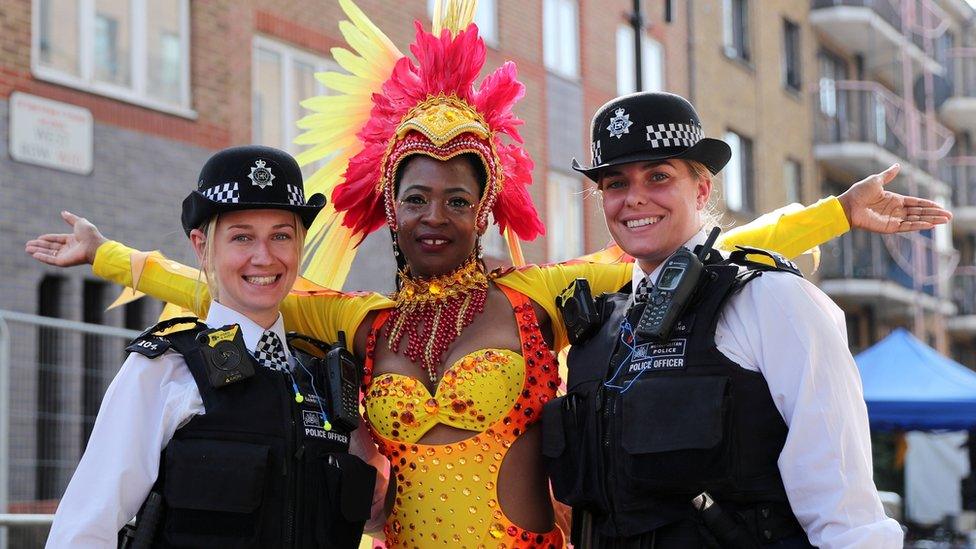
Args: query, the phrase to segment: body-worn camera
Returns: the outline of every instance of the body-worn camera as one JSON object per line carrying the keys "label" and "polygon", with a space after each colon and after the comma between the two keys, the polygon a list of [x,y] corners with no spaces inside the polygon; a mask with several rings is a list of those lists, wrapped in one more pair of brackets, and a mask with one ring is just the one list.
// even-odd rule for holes
{"label": "body-worn camera", "polygon": [[212,387],[220,388],[253,376],[255,372],[252,362],[248,358],[247,348],[244,343],[242,333],[239,326],[235,324],[220,328],[204,330],[197,335],[197,340],[200,344],[207,370],[207,374]]}
{"label": "body-worn camera", "polygon": [[562,315],[570,344],[576,344],[589,338],[600,325],[600,315],[593,297],[587,279],[577,278],[572,284],[563,291],[561,295],[556,298],[556,304]]}

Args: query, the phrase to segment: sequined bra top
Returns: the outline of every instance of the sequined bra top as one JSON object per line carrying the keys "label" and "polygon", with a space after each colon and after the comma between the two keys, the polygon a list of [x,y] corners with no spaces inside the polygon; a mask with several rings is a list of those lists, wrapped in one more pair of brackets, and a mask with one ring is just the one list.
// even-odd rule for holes
{"label": "sequined bra top", "polygon": [[[388,458],[397,484],[394,505],[384,529],[387,547],[429,547],[443,545],[453,547],[563,547],[563,537],[557,527],[548,532],[530,532],[512,523],[499,506],[497,493],[498,473],[510,446],[529,426],[539,420],[542,405],[555,396],[559,382],[556,361],[541,335],[530,300],[516,291],[501,287],[512,303],[521,341],[521,354],[509,350],[483,349],[466,355],[446,370],[433,395],[422,382],[407,375],[384,373],[371,378],[377,333],[387,316],[381,313],[368,340],[363,393],[367,424],[380,452]],[[438,422],[473,432],[469,438],[449,444],[423,444],[416,442]]]}

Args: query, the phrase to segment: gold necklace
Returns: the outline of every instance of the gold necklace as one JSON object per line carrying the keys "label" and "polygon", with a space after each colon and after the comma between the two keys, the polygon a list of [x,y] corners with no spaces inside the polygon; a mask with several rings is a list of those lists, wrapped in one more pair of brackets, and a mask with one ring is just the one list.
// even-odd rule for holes
{"label": "gold necklace", "polygon": [[473,253],[458,269],[447,274],[429,278],[412,278],[407,267],[400,271],[401,288],[394,294],[395,307],[391,313],[386,335],[390,350],[397,353],[404,335],[409,339],[404,353],[406,357],[426,370],[431,381],[436,383],[438,367],[446,350],[484,309],[487,297],[488,279],[486,272]]}

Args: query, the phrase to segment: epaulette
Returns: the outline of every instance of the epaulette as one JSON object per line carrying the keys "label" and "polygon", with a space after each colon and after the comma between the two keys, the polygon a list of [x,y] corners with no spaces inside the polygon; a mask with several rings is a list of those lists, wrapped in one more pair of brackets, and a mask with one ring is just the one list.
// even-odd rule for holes
{"label": "epaulette", "polygon": [[[737,246],[737,250],[732,252],[729,256],[728,261],[732,263],[746,267],[751,270],[766,271],[782,271],[791,273],[798,276],[804,277],[798,266],[791,260],[776,252],[762,249],[745,246]],[[751,255],[757,255],[765,257],[772,261],[773,265],[751,260],[747,257]]]}
{"label": "epaulette", "polygon": [[190,330],[207,328],[204,324],[194,317],[174,317],[160,322],[149,328],[133,339],[125,349],[126,352],[136,352],[148,358],[155,358],[161,355],[172,346],[169,335]]}

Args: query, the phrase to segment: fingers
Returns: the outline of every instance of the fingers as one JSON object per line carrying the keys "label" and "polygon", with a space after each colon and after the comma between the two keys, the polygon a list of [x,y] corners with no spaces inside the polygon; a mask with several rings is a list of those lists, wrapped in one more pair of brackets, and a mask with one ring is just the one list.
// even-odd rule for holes
{"label": "fingers", "polygon": [[84,219],[66,210],[64,210],[60,213],[62,218],[69,226],[74,227],[79,219]]}
{"label": "fingers", "polygon": [[896,177],[900,170],[900,163],[895,163],[885,170],[878,175],[882,178],[882,185],[885,185],[891,182]]}
{"label": "fingers", "polygon": [[34,259],[43,263],[54,266],[60,266],[59,260],[57,259],[56,255],[49,253],[38,251],[30,254]]}

